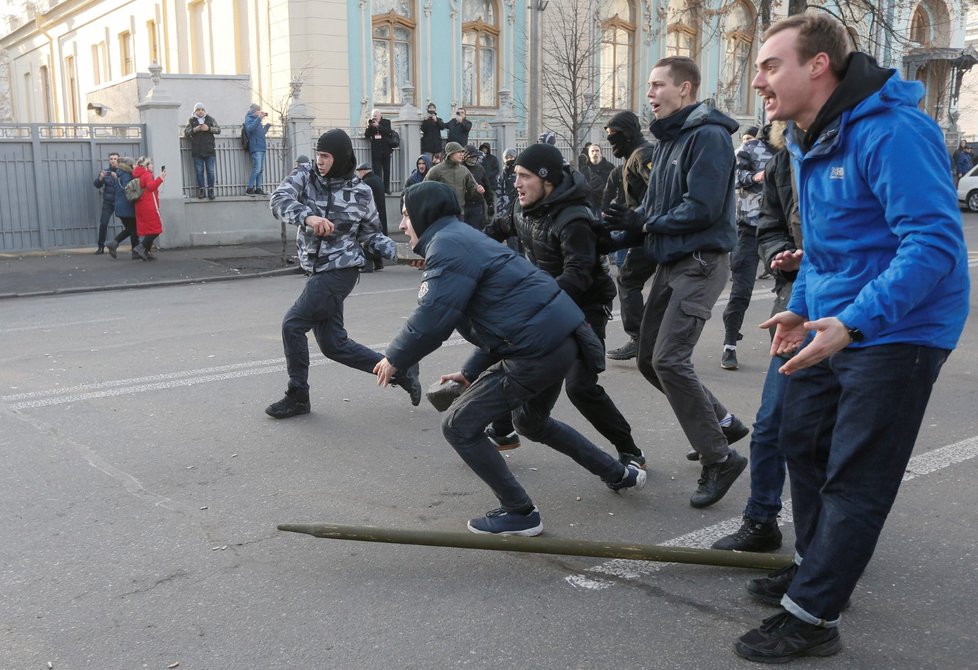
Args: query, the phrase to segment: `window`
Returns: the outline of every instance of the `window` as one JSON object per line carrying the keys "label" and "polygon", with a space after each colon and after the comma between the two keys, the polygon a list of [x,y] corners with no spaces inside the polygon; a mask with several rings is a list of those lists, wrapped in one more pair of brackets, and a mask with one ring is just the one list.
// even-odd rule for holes
{"label": "window", "polygon": [[151,20],[146,23],[148,46],[148,54],[150,63],[159,63],[159,57],[156,25],[155,21]]}
{"label": "window", "polygon": [[607,109],[629,109],[631,105],[633,49],[636,30],[632,5],[628,0],[615,0],[605,5],[601,15],[600,82],[601,107]]}
{"label": "window", "polygon": [[34,88],[32,82],[32,75],[30,72],[26,72],[23,77],[24,81],[24,92],[25,114],[26,118],[32,122],[36,120],[33,118],[34,108],[33,102],[34,92]]}
{"label": "window", "polygon": [[120,54],[121,75],[124,76],[130,74],[134,71],[133,64],[131,32],[125,31],[120,33],[118,37]]}
{"label": "window", "polygon": [[51,82],[47,65],[39,67],[39,76],[41,80],[42,103],[44,115],[43,120],[49,123],[53,121],[51,111]]}
{"label": "window", "polygon": [[92,56],[92,61],[93,83],[97,85],[110,78],[106,56],[105,41],[91,46]]}
{"label": "window", "polygon": [[499,32],[494,0],[462,0],[462,93],[463,105],[467,107],[496,107],[497,75]]}
{"label": "window", "polygon": [[666,56],[686,56],[696,60],[698,52],[698,31],[696,27],[698,21],[693,11],[689,6],[686,0],[670,0],[668,10],[667,27]]}
{"label": "window", "polygon": [[401,87],[414,80],[414,55],[415,23],[413,19],[413,3],[408,0],[375,0],[373,4],[374,15],[372,19],[373,81],[373,98],[375,104],[397,105],[401,103]]}
{"label": "window", "polygon": [[190,59],[191,72],[195,74],[205,74],[204,40],[204,24],[203,20],[204,2],[194,2],[188,6],[189,17]]}
{"label": "window", "polygon": [[748,115],[753,98],[750,94],[752,52],[756,25],[752,9],[743,2],[739,2],[731,7],[724,19],[725,56],[722,68],[719,96],[725,109],[733,114]]}
{"label": "window", "polygon": [[67,88],[67,99],[68,109],[66,110],[68,114],[68,122],[73,123],[78,123],[78,89],[76,77],[75,64],[73,56],[67,56],[64,61],[65,73],[65,81]]}

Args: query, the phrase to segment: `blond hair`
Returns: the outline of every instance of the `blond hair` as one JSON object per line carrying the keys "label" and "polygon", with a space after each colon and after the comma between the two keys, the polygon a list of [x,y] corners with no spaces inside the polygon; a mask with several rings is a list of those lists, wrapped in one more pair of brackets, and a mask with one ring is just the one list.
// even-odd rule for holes
{"label": "blond hair", "polygon": [[792,29],[798,29],[798,36],[795,47],[800,63],[807,62],[820,53],[825,53],[829,59],[830,69],[839,80],[844,76],[848,63],[848,58],[853,49],[849,33],[841,22],[825,12],[812,12],[790,16],[775,23],[764,34],[765,40],[782,31]]}

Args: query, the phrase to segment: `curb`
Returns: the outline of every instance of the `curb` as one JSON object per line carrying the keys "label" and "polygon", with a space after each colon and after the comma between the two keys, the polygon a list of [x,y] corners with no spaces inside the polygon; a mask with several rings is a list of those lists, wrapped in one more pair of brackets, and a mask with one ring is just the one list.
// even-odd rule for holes
{"label": "curb", "polygon": [[18,293],[0,293],[0,300],[77,294],[107,291],[112,291],[186,285],[202,283],[210,283],[243,279],[256,279],[289,275],[302,273],[298,265],[290,267],[236,275],[222,275],[154,281],[150,282],[83,287],[73,287]]}

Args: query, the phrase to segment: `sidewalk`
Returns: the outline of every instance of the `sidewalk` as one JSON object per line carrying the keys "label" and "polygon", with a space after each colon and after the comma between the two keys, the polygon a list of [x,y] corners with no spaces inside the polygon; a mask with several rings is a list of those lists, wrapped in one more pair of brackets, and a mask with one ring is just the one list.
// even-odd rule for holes
{"label": "sidewalk", "polygon": [[[96,257],[94,247],[17,253],[0,253],[0,299],[152,287],[277,276],[302,273],[295,263],[295,241],[290,239],[286,244],[287,263],[282,261],[282,242],[215,247],[190,247],[182,249],[164,249],[158,252],[156,261],[132,260],[128,242],[119,245],[119,258],[115,260],[107,253]],[[406,242],[407,238],[398,231],[390,236],[397,242]]]}

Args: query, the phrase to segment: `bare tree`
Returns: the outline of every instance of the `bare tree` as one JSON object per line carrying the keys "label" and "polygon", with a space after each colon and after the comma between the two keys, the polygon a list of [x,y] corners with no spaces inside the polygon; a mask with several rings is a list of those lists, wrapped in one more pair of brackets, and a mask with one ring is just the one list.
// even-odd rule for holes
{"label": "bare tree", "polygon": [[600,109],[600,99],[598,92],[602,83],[599,59],[601,46],[600,33],[596,24],[598,3],[591,0],[567,0],[548,12],[540,47],[544,56],[541,68],[541,87],[544,93],[544,115],[556,125],[555,131],[561,131],[569,138],[573,155],[576,155],[585,137],[597,120]]}

